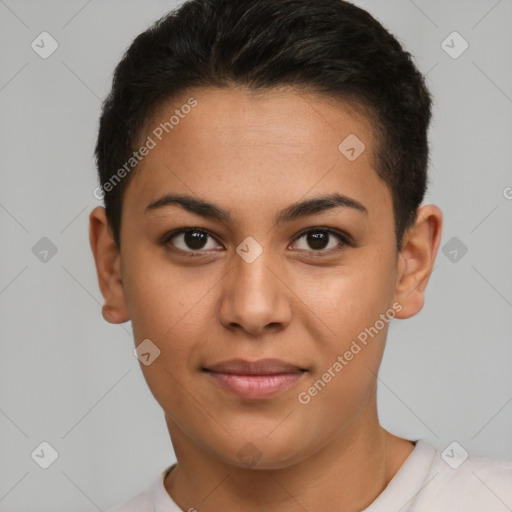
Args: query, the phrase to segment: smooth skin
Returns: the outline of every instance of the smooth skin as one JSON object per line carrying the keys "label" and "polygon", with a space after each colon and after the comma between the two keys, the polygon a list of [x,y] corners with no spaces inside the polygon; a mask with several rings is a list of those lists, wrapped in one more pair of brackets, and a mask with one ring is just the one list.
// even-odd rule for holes
{"label": "smooth skin", "polygon": [[[413,444],[386,431],[379,423],[376,399],[377,374],[385,346],[388,324],[306,405],[299,403],[298,395],[312,386],[361,333],[397,302],[402,306],[395,318],[406,319],[419,313],[441,239],[442,213],[434,204],[419,207],[416,224],[407,232],[400,253],[396,249],[391,191],[376,173],[373,156],[376,145],[369,120],[347,103],[287,87],[255,94],[236,88],[194,88],[163,106],[144,131],[141,141],[192,96],[199,102],[142,161],[127,188],[123,202],[120,253],[116,248],[104,209],[98,206],[90,213],[90,240],[104,301],[103,316],[110,323],[132,322],[136,345],[149,338],[162,353],[150,366],[140,365],[150,389],[163,410],[179,466],[167,474],[164,483],[169,494],[182,509],[204,511],[234,510],[275,512],[362,510],[377,498],[413,450]],[[271,399],[244,400],[215,384],[201,368],[233,358],[255,360],[274,357],[308,370],[296,384]],[[334,193],[345,195],[363,204],[367,212],[341,205],[276,225],[274,216],[294,203]],[[147,211],[147,205],[169,193],[187,195],[212,203],[231,214],[230,220],[219,221],[190,212],[175,204]],[[355,134],[367,147],[355,161],[348,160],[337,147],[349,134]],[[250,235],[264,251],[252,264],[241,258],[235,249]],[[183,234],[165,239],[166,234],[183,227],[208,230],[199,249]],[[319,249],[303,231],[309,229],[333,229]],[[239,459],[238,451],[249,446],[259,458],[253,467]],[[345,243],[335,233],[345,234]]]}

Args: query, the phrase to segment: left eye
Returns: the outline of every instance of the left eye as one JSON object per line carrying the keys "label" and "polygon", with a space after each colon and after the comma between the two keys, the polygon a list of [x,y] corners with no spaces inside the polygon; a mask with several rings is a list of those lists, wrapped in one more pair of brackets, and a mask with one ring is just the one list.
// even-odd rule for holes
{"label": "left eye", "polygon": [[[297,238],[298,242],[295,243],[296,246],[300,245],[300,241],[304,239],[303,247],[296,247],[300,250],[312,250],[316,252],[320,251],[325,252],[331,252],[328,250],[340,245],[340,240],[342,246],[347,244],[347,240],[341,235],[330,230],[316,228],[316,229],[307,231]],[[332,238],[337,238],[337,243],[331,243]]]}

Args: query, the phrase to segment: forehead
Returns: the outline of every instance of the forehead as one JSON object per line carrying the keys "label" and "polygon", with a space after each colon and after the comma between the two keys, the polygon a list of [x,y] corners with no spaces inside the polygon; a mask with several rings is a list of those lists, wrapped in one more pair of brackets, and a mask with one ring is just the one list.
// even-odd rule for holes
{"label": "forehead", "polygon": [[[390,196],[386,185],[375,172],[374,153],[376,146],[371,120],[355,105],[331,98],[304,92],[289,87],[254,93],[234,87],[230,88],[194,88],[162,105],[146,124],[141,137],[142,142],[151,139],[153,147],[140,163],[126,193],[133,196],[135,190],[140,201],[151,202],[165,191],[176,191],[211,199],[228,208],[270,207],[274,201],[290,203],[316,193],[331,193],[335,191],[360,199],[366,197],[374,204],[376,199],[384,209],[390,206]],[[236,194],[237,204],[232,204]]]}
{"label": "forehead", "polygon": [[[199,144],[203,147],[216,145],[220,147],[227,145],[231,148],[242,145],[277,144],[292,146],[309,146],[330,152],[338,149],[338,144],[344,136],[352,133],[360,137],[371,150],[375,145],[374,135],[368,108],[363,112],[364,107],[358,102],[338,100],[328,96],[303,91],[289,86],[263,90],[251,91],[236,86],[220,88],[192,88],[179,96],[160,105],[146,123],[144,135],[152,133],[159,139],[159,130],[166,141],[182,137],[192,144]],[[192,99],[197,103],[192,109],[188,107]],[[170,122],[173,126],[166,129],[161,125]]]}

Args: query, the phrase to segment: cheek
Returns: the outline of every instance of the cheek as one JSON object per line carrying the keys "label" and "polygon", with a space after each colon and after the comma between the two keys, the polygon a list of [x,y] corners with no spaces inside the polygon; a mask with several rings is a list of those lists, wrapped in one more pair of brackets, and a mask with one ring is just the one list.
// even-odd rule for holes
{"label": "cheek", "polygon": [[127,264],[128,271],[124,280],[125,292],[136,344],[145,339],[150,339],[160,350],[159,362],[172,372],[183,371],[193,357],[197,340],[205,340],[201,334],[208,330],[206,324],[210,324],[212,316],[211,298],[207,292],[213,287],[216,281],[209,273],[196,271],[190,268],[186,269],[171,265],[164,257],[142,263],[142,258],[133,257]]}
{"label": "cheek", "polygon": [[151,257],[151,254],[147,251],[127,249],[127,254],[123,262],[123,283],[125,296],[135,336],[136,343],[146,338],[163,339],[165,335],[178,321],[186,305],[183,299],[183,293],[172,267],[160,258]]}
{"label": "cheek", "polygon": [[329,337],[338,335],[338,345],[346,342],[356,336],[362,330],[375,322],[389,307],[389,302],[392,297],[391,281],[389,277],[390,272],[374,261],[365,262],[361,256],[358,263],[341,266],[320,272],[306,273],[297,280],[295,289],[303,304],[301,308],[307,315],[308,311],[315,314],[309,316],[310,321],[324,322],[325,326],[324,330]]}
{"label": "cheek", "polygon": [[[335,269],[329,278],[311,283],[310,296],[312,300],[317,296],[316,312],[323,322],[316,321],[316,326],[329,325],[329,331],[323,329],[324,335],[314,336],[320,356],[313,381],[319,383],[311,393],[319,393],[306,408],[315,414],[332,416],[334,423],[341,411],[330,410],[329,403],[343,404],[343,408],[348,416],[365,401],[373,388],[383,354],[388,326],[394,315],[394,310],[386,318],[386,323],[380,317],[390,311],[392,297],[389,276],[379,263],[373,262],[364,262],[361,256],[360,261],[361,265]],[[315,315],[309,315],[310,320],[314,322]]]}

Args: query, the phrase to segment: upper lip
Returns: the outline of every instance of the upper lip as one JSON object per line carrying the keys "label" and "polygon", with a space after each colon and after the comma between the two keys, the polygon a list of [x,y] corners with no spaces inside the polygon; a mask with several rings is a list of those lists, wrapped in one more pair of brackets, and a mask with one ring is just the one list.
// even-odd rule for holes
{"label": "upper lip", "polygon": [[241,359],[232,359],[203,368],[206,370],[218,373],[222,373],[242,375],[268,375],[288,373],[296,373],[304,371],[306,370],[304,369],[289,363],[276,359],[264,359],[256,361],[249,361]]}

